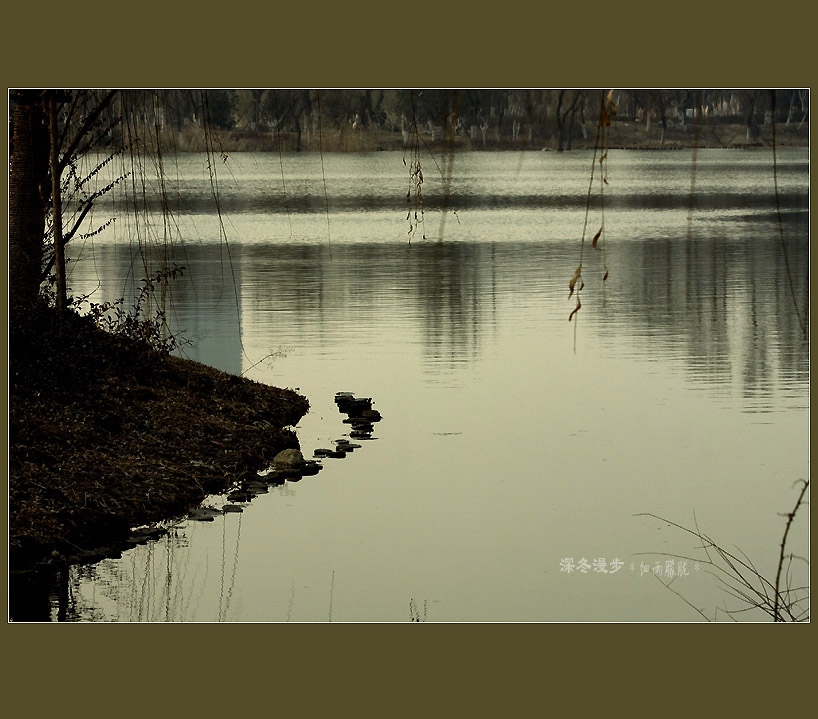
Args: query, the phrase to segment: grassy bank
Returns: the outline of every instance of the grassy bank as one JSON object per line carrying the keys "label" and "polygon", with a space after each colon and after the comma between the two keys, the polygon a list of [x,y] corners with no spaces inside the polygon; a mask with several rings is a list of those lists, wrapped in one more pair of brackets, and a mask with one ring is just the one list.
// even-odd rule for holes
{"label": "grassy bank", "polygon": [[55,311],[39,306],[23,325],[12,320],[9,341],[9,556],[12,569],[87,560],[126,538],[130,528],[181,515],[211,494],[223,491],[245,474],[264,468],[280,450],[298,446],[296,435],[289,429],[308,411],[308,400],[294,392],[270,387],[187,360],[160,354],[140,343],[101,331],[90,320],[69,312],[60,331]]}

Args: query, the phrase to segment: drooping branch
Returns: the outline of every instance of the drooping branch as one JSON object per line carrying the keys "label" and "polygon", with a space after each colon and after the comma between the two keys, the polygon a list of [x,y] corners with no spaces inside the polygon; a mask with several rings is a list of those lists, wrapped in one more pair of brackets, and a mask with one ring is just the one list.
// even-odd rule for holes
{"label": "drooping branch", "polygon": [[89,115],[76,134],[72,143],[65,151],[59,165],[60,173],[70,161],[85,136],[104,110],[110,103],[113,98],[116,94],[118,90],[110,90]]}

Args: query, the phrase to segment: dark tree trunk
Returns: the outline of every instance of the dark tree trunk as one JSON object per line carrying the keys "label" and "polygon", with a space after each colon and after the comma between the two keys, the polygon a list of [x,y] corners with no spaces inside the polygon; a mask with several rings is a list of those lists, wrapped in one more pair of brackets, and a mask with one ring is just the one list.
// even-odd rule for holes
{"label": "dark tree trunk", "polygon": [[39,293],[46,216],[48,203],[51,193],[49,186],[49,139],[44,102],[45,93],[38,91],[23,91],[16,94],[16,103],[12,113],[12,135],[11,164],[9,176],[9,290],[10,306],[24,310],[35,302]]}
{"label": "dark tree trunk", "polygon": [[56,307],[61,316],[66,308],[66,271],[63,239],[62,214],[61,174],[58,149],[59,143],[59,132],[57,116],[57,99],[52,93],[48,98],[49,137],[51,188],[52,228],[54,247],[56,286]]}
{"label": "dark tree trunk", "polygon": [[662,128],[661,133],[660,144],[663,145],[665,144],[667,128],[667,117],[665,97],[663,95],[663,91],[659,90],[656,98],[658,106],[660,123]]}
{"label": "dark tree trunk", "polygon": [[264,89],[250,89],[251,97],[251,130],[258,130],[261,120],[261,107],[263,95],[265,91]]}
{"label": "dark tree trunk", "polygon": [[301,125],[299,118],[294,116],[293,119],[296,135],[296,142],[295,151],[300,152],[302,148],[301,147],[302,130]]}
{"label": "dark tree trunk", "polygon": [[564,148],[564,141],[563,137],[564,129],[564,118],[561,111],[565,91],[560,89],[559,93],[555,116],[557,131],[557,143],[556,148],[558,152],[562,152]]}
{"label": "dark tree trunk", "polygon": [[573,122],[581,92],[575,91],[570,103],[565,111],[562,111],[563,103],[566,94],[566,90],[560,90],[559,93],[555,116],[557,131],[557,151],[561,153],[564,149],[566,137],[567,136],[570,151],[571,134],[570,129]]}
{"label": "dark tree trunk", "polygon": [[578,92],[574,98],[568,114],[567,137],[567,150],[572,151],[572,145],[573,129],[576,119],[577,112],[580,108],[580,101],[582,93]]}

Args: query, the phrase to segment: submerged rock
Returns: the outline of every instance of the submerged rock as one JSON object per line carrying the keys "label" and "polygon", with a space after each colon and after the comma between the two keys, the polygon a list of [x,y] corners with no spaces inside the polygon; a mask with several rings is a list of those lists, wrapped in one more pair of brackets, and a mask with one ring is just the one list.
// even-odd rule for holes
{"label": "submerged rock", "polygon": [[343,423],[352,425],[353,428],[358,429],[362,429],[369,428],[370,432],[372,429],[372,423],[369,419],[361,417],[350,417],[343,420]]}
{"label": "submerged rock", "polygon": [[359,444],[351,443],[347,438],[341,438],[335,441],[338,449],[342,448],[346,451],[350,451],[359,448],[363,446]]}
{"label": "submerged rock", "polygon": [[243,481],[240,487],[246,491],[250,491],[259,493],[263,493],[268,491],[268,486],[267,482],[260,480]]}
{"label": "submerged rock", "polygon": [[215,517],[221,515],[221,512],[212,508],[204,507],[193,509],[188,515],[188,519],[195,521],[213,521]]}
{"label": "submerged rock", "polygon": [[159,527],[143,527],[132,530],[131,534],[127,537],[125,541],[130,544],[143,544],[149,541],[157,539],[167,533],[166,529]]}
{"label": "submerged rock", "polygon": [[256,496],[255,493],[250,492],[245,490],[238,490],[228,494],[226,498],[232,502],[240,502],[245,503],[249,502]]}

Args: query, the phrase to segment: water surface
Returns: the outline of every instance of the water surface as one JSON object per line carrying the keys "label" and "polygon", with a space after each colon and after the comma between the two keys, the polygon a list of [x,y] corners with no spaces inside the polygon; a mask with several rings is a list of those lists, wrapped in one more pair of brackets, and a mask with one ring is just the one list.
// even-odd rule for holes
{"label": "water surface", "polygon": [[[692,152],[611,152],[604,198],[595,193],[582,249],[591,153],[478,153],[424,160],[423,221],[411,235],[405,195],[413,189],[401,153],[326,155],[312,155],[237,154],[216,162],[218,188],[212,186],[206,156],[183,156],[164,168],[175,198],[173,222],[163,221],[150,194],[144,196],[142,224],[121,218],[111,231],[74,248],[70,287],[99,301],[128,294],[145,272],[170,258],[188,268],[170,287],[168,305],[173,328],[194,341],[185,354],[208,365],[304,393],[312,407],[296,429],[305,455],[350,431],[332,401],[337,390],[371,397],[384,417],[370,441],[343,460],[326,460],[322,473],[275,489],[212,523],[180,522],[167,537],[93,566],[71,568],[65,619],[106,621],[685,621],[702,618],[658,582],[657,565],[666,573],[666,554],[694,555],[694,539],[638,513],[651,512],[703,530],[728,547],[740,547],[764,574],[774,575],[783,522],[797,495],[792,483],[808,476],[809,351],[801,326],[808,300],[808,152],[778,153],[779,200],[785,244],[780,241],[770,151],[698,151],[694,174]],[[675,589],[720,620],[715,608],[738,608],[702,566],[674,564]],[[582,308],[571,323],[567,282],[583,257]],[[794,549],[807,554],[806,514],[789,535]],[[590,237],[605,223],[604,251],[590,248]],[[212,190],[220,197],[221,217],[212,210]],[[566,573],[567,559],[589,569]]]}

